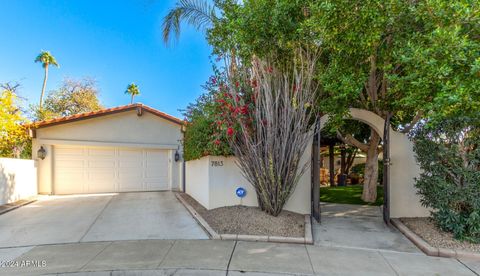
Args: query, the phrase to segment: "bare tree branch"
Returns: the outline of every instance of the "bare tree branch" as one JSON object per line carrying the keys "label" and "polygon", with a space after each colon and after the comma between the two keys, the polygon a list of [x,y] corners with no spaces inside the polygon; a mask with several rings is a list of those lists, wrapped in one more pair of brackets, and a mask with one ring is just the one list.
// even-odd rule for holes
{"label": "bare tree branch", "polygon": [[337,137],[344,143],[358,148],[364,152],[367,152],[369,147],[369,145],[361,142],[356,139],[351,135],[349,134],[345,136],[337,130]]}

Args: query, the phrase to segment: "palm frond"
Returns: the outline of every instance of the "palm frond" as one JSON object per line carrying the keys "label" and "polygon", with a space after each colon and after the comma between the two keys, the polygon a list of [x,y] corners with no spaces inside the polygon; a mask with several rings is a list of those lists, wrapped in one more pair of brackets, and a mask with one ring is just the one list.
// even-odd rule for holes
{"label": "palm frond", "polygon": [[48,51],[46,51],[42,50],[39,55],[35,58],[35,62],[37,63],[38,62],[42,63],[42,66],[45,67],[50,64],[55,66],[58,67],[59,67],[59,65],[54,56]]}
{"label": "palm frond", "polygon": [[193,26],[198,30],[203,30],[210,24],[216,20],[215,10],[214,6],[209,5],[206,0],[179,0],[174,8],[164,17],[162,26],[163,30],[163,39],[166,44],[169,42],[172,32],[175,34],[175,39],[179,39],[181,21],[184,21]]}

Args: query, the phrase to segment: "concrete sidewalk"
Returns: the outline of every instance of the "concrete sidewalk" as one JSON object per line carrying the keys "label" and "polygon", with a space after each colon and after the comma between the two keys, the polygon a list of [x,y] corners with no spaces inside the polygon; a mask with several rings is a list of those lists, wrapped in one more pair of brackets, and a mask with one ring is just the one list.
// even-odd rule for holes
{"label": "concrete sidewalk", "polygon": [[478,264],[453,259],[428,257],[420,253],[398,252],[317,246],[255,242],[244,242],[209,240],[137,240],[133,241],[91,242],[0,249],[0,260],[17,260],[12,265],[25,265],[27,261],[31,262],[28,267],[0,267],[0,275],[32,275],[68,273],[67,275],[428,275],[478,275],[480,269]]}

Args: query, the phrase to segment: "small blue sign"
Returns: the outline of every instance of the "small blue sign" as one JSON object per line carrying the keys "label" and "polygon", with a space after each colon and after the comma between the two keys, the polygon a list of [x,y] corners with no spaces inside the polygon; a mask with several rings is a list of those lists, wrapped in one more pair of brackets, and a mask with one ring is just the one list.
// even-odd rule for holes
{"label": "small blue sign", "polygon": [[236,195],[240,198],[242,198],[246,196],[246,190],[242,187],[240,187],[236,189]]}

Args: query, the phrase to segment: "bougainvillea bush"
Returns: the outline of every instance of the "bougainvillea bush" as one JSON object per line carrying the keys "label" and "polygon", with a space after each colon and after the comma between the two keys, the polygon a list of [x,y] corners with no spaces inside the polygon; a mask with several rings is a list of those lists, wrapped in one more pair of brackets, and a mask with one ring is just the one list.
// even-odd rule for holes
{"label": "bougainvillea bush", "polygon": [[204,86],[206,92],[199,97],[196,102],[189,105],[183,113],[187,124],[184,139],[184,157],[186,161],[191,160],[198,159],[204,156],[213,155],[227,156],[232,155],[232,151],[227,139],[227,133],[221,129],[218,123],[218,111],[220,103],[220,87],[222,87],[224,76],[219,70],[215,69],[215,73],[207,82]]}
{"label": "bougainvillea bush", "polygon": [[413,134],[414,147],[422,172],[416,183],[423,205],[432,209],[432,217],[441,229],[448,232],[452,232],[457,239],[469,240],[475,242],[480,242],[480,118],[476,116],[457,116],[449,119],[438,119],[434,122],[425,122],[418,127]]}

